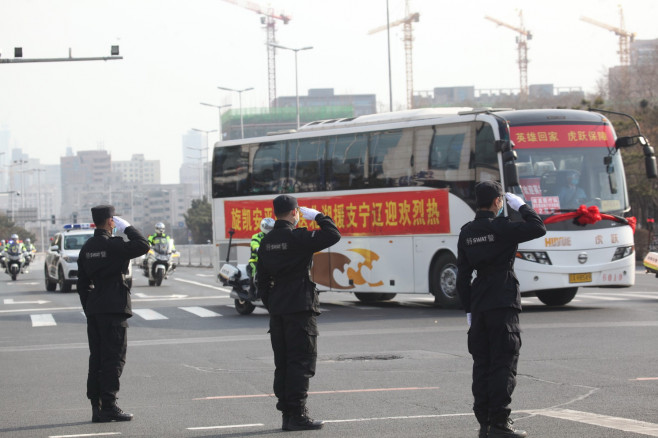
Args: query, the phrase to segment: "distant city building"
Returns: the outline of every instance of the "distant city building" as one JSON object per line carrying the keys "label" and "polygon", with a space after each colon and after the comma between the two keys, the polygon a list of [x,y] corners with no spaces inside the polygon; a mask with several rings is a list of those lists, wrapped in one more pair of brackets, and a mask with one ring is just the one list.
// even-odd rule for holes
{"label": "distant city building", "polygon": [[[296,96],[282,96],[275,99],[273,107],[269,108],[242,108],[242,122],[239,108],[233,108],[222,114],[223,140],[241,139],[243,128],[245,138],[264,136],[274,132],[293,130],[297,128],[297,117]],[[300,115],[300,124],[303,125],[312,121],[353,117],[362,115],[373,114],[377,112],[376,95],[372,94],[336,95],[331,87],[321,89],[310,89],[307,96],[299,95]]]}
{"label": "distant city building", "polygon": [[127,161],[112,161],[111,164],[112,171],[119,174],[122,181],[128,183],[151,184],[160,184],[160,160],[146,160],[143,154],[133,154],[131,160]]}
{"label": "distant city building", "polygon": [[[182,136],[182,149],[181,149],[183,161],[179,171],[179,180],[181,184],[190,184],[193,188],[192,196],[199,198],[204,191],[202,190],[203,182],[201,174],[201,164],[203,156],[205,139],[202,133],[198,131],[190,130]],[[209,145],[211,150],[214,145]]]}
{"label": "distant city building", "polygon": [[[330,107],[335,106],[340,107],[353,107],[353,116],[358,116],[372,114],[376,113],[376,94],[354,94],[336,95],[333,88],[308,89],[308,96],[300,95],[299,100],[300,108],[317,107]],[[275,107],[291,107],[296,108],[297,96],[282,96],[275,99]]]}
{"label": "distant city building", "polygon": [[[460,106],[485,107],[507,106],[518,101],[520,94],[520,89],[514,88],[498,88],[478,89],[473,86],[455,86],[453,87],[437,87],[430,91],[416,91],[413,100],[415,108],[432,107]],[[575,102],[583,99],[585,95],[580,87],[556,87],[552,84],[531,84],[529,88],[528,102],[532,102],[536,105],[550,105],[559,104],[558,100],[570,99]]]}
{"label": "distant city building", "polygon": [[95,205],[109,203],[113,182],[115,188],[119,188],[120,179],[112,176],[111,155],[105,150],[92,150],[90,151],[79,151],[76,155],[60,157],[60,164],[62,195],[61,218],[62,222],[72,221],[75,213],[78,222],[92,222],[90,208]]}
{"label": "distant city building", "polygon": [[636,40],[632,42],[630,46],[631,56],[631,64],[627,66],[616,66],[609,69],[608,80],[609,93],[611,101],[622,103],[629,102],[634,103],[639,100],[646,99],[655,101],[655,91],[658,87],[658,39],[652,40]]}

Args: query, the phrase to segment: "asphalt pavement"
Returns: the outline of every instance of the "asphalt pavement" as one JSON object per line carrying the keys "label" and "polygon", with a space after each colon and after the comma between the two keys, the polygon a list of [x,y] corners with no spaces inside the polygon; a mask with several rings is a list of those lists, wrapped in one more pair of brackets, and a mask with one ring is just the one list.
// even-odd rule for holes
{"label": "asphalt pavement", "polygon": [[[472,398],[470,391],[472,361],[466,347],[466,319],[462,311],[436,308],[430,295],[399,295],[389,302],[361,304],[352,294],[322,293],[317,375],[312,379],[308,406],[313,417],[327,422],[322,430],[309,432],[281,432],[281,416],[276,410],[272,393],[273,361],[268,335],[268,315],[261,307],[247,317],[237,314],[226,289],[216,282],[211,268],[181,268],[160,287],[149,287],[138,269],[134,270],[133,305],[135,316],[130,319],[128,356],[119,397],[120,408],[135,415],[133,422],[93,424],[85,391],[88,355],[85,319],[76,293],[45,292],[43,273],[37,262],[34,269],[14,282],[0,272],[0,436],[25,437],[141,436],[146,437],[239,437],[284,435],[318,437],[476,437],[478,425],[471,412]],[[534,298],[523,298],[522,345],[517,388],[512,405],[516,426],[529,432],[530,437],[658,437],[658,279],[638,269],[635,287],[622,289],[583,288],[568,306],[549,308]]]}

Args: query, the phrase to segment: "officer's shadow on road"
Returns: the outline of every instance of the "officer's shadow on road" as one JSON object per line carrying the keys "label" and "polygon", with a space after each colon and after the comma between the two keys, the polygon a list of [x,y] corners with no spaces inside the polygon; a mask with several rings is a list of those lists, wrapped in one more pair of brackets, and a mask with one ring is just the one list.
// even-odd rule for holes
{"label": "officer's shadow on road", "polygon": [[27,431],[34,430],[43,430],[61,428],[71,427],[75,426],[88,425],[90,421],[82,421],[80,422],[76,422],[53,424],[35,425],[29,426],[10,428],[0,428],[0,434],[6,433]]}

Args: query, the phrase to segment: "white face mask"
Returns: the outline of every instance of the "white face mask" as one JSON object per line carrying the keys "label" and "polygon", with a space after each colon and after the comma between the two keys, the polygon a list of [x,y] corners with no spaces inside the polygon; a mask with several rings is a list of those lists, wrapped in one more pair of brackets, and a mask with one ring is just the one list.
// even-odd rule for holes
{"label": "white face mask", "polygon": [[299,219],[295,219],[293,223],[293,227],[296,227],[299,221]]}

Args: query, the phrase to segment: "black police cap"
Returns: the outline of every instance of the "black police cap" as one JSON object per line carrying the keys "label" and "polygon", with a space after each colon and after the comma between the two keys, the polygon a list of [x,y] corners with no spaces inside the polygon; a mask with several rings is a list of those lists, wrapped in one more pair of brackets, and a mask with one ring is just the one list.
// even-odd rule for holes
{"label": "black police cap", "polygon": [[273,206],[275,215],[283,214],[288,212],[298,207],[297,199],[289,195],[280,195],[276,197],[273,201]]}
{"label": "black police cap", "polygon": [[98,225],[103,224],[105,220],[114,216],[115,216],[115,207],[111,205],[100,205],[91,208],[92,218],[94,223]]}
{"label": "black police cap", "polygon": [[477,205],[480,207],[489,207],[496,198],[505,194],[500,183],[496,181],[484,181],[479,183],[475,187],[475,192]]}

